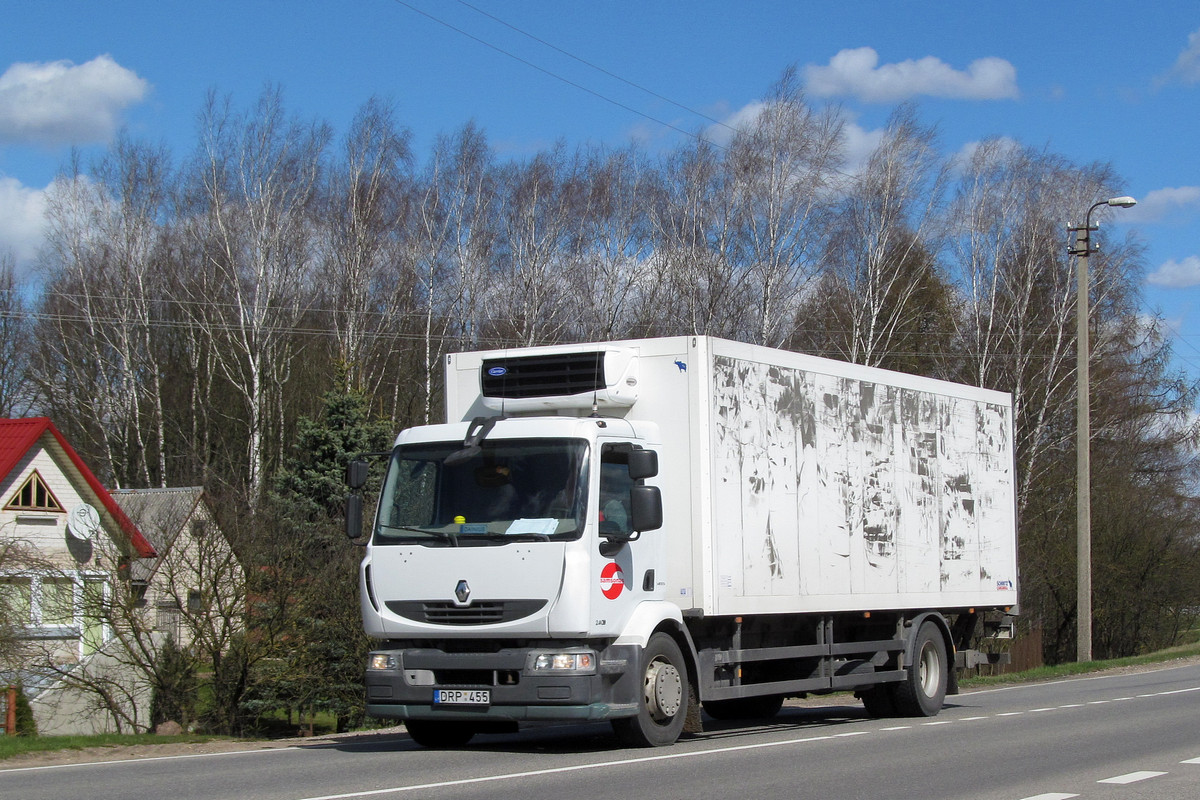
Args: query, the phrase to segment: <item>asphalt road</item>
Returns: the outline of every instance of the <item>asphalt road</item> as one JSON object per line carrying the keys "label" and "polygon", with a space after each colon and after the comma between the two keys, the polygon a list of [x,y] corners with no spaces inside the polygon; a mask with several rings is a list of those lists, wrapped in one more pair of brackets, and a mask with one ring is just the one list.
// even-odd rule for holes
{"label": "asphalt road", "polygon": [[591,796],[690,800],[733,797],[766,800],[886,798],[1009,800],[1092,800],[1200,799],[1200,664],[1132,674],[1120,674],[976,692],[948,698],[947,706],[936,719],[871,720],[858,705],[784,709],[771,724],[748,727],[709,722],[705,733],[657,750],[620,750],[606,725],[541,727],[506,736],[480,736],[464,751],[426,751],[401,735],[366,741],[325,742],[268,750],[20,769],[0,770],[0,798],[15,800],[162,798],[169,800],[331,800],[349,798],[474,798],[494,800]]}

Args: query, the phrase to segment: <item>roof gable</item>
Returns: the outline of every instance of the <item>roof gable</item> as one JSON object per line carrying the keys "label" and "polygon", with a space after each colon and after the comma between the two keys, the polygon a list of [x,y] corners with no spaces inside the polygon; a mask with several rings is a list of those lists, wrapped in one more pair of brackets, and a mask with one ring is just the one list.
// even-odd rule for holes
{"label": "roof gable", "polygon": [[0,481],[6,480],[14,469],[34,446],[44,442],[47,451],[54,457],[60,452],[65,457],[99,502],[129,540],[139,557],[146,558],[155,556],[155,549],[134,524],[48,418],[43,417],[20,419],[0,419]]}

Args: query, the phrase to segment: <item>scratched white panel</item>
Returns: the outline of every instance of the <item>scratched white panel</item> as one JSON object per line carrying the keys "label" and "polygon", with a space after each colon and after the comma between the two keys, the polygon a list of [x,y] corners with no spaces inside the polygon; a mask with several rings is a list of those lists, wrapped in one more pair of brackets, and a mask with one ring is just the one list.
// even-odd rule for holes
{"label": "scratched white panel", "polygon": [[959,398],[719,356],[713,361],[716,570],[718,595],[727,598],[796,595],[880,595],[996,590],[997,581],[1011,578],[1011,444],[1005,408]]}
{"label": "scratched white panel", "polygon": [[941,545],[942,572],[941,587],[944,591],[976,590],[979,585],[979,553],[974,486],[976,473],[975,403],[949,397],[941,399],[941,448],[939,454],[943,487]]}
{"label": "scratched white panel", "polygon": [[901,393],[898,437],[901,441],[897,482],[897,504],[899,508],[897,540],[902,556],[903,579],[900,587],[903,591],[925,593],[938,591],[940,581],[940,478],[939,463],[937,457],[937,399],[929,394],[905,389]]}

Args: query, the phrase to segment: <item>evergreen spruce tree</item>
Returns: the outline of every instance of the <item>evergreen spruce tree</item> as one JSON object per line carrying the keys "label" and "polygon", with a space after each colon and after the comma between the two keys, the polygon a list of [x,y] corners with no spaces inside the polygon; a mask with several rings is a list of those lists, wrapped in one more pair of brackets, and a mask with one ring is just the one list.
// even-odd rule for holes
{"label": "evergreen spruce tree", "polygon": [[264,580],[284,582],[271,593],[286,596],[288,602],[277,605],[287,616],[278,629],[275,666],[269,679],[272,685],[251,692],[249,700],[269,696],[289,712],[298,712],[302,719],[317,711],[333,714],[340,729],[363,718],[362,674],[368,649],[359,614],[357,570],[362,551],[348,543],[344,535],[345,470],[349,462],[363,453],[386,451],[393,433],[386,421],[372,420],[367,399],[360,391],[331,390],[324,395],[320,417],[300,419],[293,455],[277,474],[269,501],[274,510],[271,525],[284,557],[276,559],[263,572]]}

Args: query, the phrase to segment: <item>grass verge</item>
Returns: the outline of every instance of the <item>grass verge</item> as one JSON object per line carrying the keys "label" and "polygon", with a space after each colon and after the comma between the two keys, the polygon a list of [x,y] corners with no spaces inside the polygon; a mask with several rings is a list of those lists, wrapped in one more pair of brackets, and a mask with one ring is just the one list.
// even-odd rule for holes
{"label": "grass verge", "polygon": [[200,743],[217,739],[228,740],[229,737],[219,737],[195,735],[162,736],[151,734],[100,734],[84,736],[0,736],[0,760],[27,753],[66,750],[81,750],[86,748],[143,745],[155,745],[175,743]]}
{"label": "grass verge", "polygon": [[1044,666],[1022,672],[991,676],[961,677],[959,683],[964,688],[988,686],[993,685],[1044,681],[1064,678],[1116,668],[1169,662],[1174,660],[1200,656],[1200,643],[1190,643],[1143,655],[1102,661],[1073,662],[1050,666]]}

